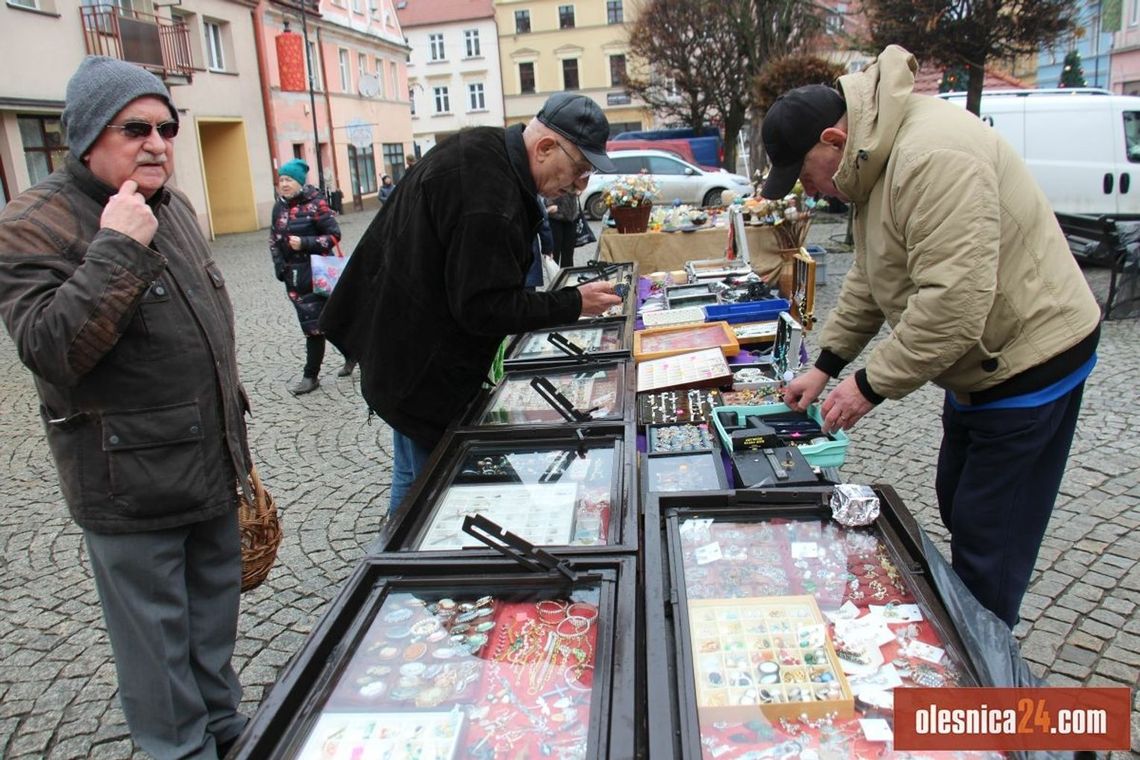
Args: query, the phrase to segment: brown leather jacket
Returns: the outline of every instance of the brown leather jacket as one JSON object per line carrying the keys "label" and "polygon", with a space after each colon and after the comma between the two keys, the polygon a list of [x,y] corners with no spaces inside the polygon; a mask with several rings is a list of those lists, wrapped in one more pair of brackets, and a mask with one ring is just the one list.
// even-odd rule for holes
{"label": "brown leather jacket", "polygon": [[82,528],[106,534],[171,528],[215,517],[236,506],[237,473],[247,473],[250,463],[244,419],[249,404],[238,380],[232,310],[221,271],[214,262],[189,201],[178,192],[163,189],[149,200],[160,224],[150,248],[122,234],[98,227],[102,209],[115,191],[97,179],[81,164],[70,157],[66,167],[10,202],[0,214],[0,314],[25,365],[33,372],[48,440],[71,515]]}

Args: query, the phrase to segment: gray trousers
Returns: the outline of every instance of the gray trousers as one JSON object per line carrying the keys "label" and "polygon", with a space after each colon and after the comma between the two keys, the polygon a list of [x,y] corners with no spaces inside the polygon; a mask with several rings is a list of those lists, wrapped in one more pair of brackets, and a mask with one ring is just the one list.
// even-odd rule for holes
{"label": "gray trousers", "polygon": [[175,529],[138,533],[108,535],[84,531],[88,551],[115,660],[121,702],[132,737],[143,750],[159,760],[191,759],[217,760],[217,744],[235,739],[248,720],[237,712],[242,687],[230,661],[236,639],[240,592],[240,543],[236,509],[223,516]]}

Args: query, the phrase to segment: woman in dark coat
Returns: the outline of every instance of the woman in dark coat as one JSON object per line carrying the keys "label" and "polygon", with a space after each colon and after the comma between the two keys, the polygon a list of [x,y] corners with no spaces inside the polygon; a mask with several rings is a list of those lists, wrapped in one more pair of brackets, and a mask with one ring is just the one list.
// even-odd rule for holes
{"label": "woman in dark coat", "polygon": [[[310,254],[334,255],[341,236],[340,226],[320,189],[304,184],[310,167],[303,161],[295,159],[282,165],[278,171],[279,199],[273,208],[270,235],[270,248],[277,279],[285,283],[287,294],[295,309],[302,330],[306,337],[306,361],[301,381],[288,390],[295,395],[307,394],[320,386],[319,374],[325,351],[326,341],[317,324],[328,297],[313,293]],[[347,360],[337,375],[346,377],[352,373],[355,363]]]}

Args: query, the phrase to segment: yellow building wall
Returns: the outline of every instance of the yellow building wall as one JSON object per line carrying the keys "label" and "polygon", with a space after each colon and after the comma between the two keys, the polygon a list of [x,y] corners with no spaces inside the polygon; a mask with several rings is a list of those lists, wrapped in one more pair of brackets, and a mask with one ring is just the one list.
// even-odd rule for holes
{"label": "yellow building wall", "polygon": [[220,120],[198,119],[197,124],[207,204],[213,235],[258,230],[258,219],[244,124],[241,120]]}
{"label": "yellow building wall", "polygon": [[[623,11],[624,23],[608,24],[606,4],[597,0],[568,3],[564,0],[495,0],[495,13],[500,35],[499,44],[503,79],[505,118],[507,124],[523,122],[533,117],[552,93],[563,91],[562,61],[567,58],[577,58],[579,85],[577,91],[594,99],[602,107],[611,122],[646,122],[648,112],[636,102],[610,104],[611,97],[625,92],[620,85],[612,85],[610,79],[610,55],[625,54],[627,70],[635,69],[628,48],[628,25],[636,18],[636,5],[630,0],[625,1]],[[518,63],[533,61],[535,72],[535,93],[521,93]],[[559,5],[574,5],[575,27],[567,29],[559,29]],[[530,13],[530,33],[515,34],[515,11],[526,10]]]}

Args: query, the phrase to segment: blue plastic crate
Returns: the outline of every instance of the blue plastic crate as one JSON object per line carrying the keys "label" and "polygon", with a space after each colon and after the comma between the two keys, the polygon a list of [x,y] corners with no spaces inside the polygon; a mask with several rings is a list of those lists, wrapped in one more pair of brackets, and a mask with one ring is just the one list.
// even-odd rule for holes
{"label": "blue plastic crate", "polygon": [[[798,446],[799,450],[810,464],[819,467],[840,467],[844,462],[849,439],[844,431],[834,431],[829,435],[834,439],[823,443]],[[724,412],[731,412],[737,415],[737,424],[743,424],[746,416],[764,416],[792,411],[787,405],[781,403],[756,406],[724,406],[716,408],[711,417],[723,447],[727,450],[732,451],[732,441],[722,424],[719,415]],[[822,420],[819,405],[813,403],[807,410],[808,416],[822,425]]]}
{"label": "blue plastic crate", "polygon": [[712,305],[705,307],[706,321],[725,321],[731,323],[745,323],[777,320],[780,312],[789,310],[791,304],[785,299],[765,299],[764,300],[730,304]]}

